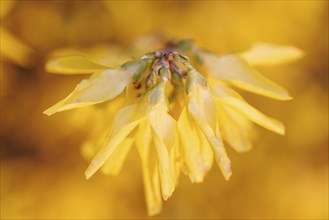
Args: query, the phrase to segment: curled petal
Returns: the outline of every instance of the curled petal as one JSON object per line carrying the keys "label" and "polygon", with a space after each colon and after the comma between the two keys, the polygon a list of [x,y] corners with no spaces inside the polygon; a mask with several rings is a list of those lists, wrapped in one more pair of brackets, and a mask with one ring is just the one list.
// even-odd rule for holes
{"label": "curled petal", "polygon": [[288,62],[296,60],[303,56],[303,52],[299,49],[295,47],[291,46],[282,46],[264,43],[257,43],[252,46],[249,50],[241,52],[242,53],[237,54],[242,58],[248,63],[252,65],[274,65]]}
{"label": "curled petal", "polygon": [[217,102],[217,107],[219,114],[218,113],[219,128],[222,135],[223,140],[227,142],[232,148],[238,152],[245,152],[251,149],[252,145],[250,141],[247,133],[249,129],[245,127],[250,123],[245,117],[244,117],[240,114],[239,113],[232,110],[228,107],[224,105],[219,102]]}
{"label": "curled petal", "polygon": [[199,76],[196,72],[190,72],[188,78],[186,78],[190,80],[189,90],[187,90],[190,101],[188,105],[188,110],[200,128],[207,139],[214,153],[216,161],[220,168],[223,174],[225,179],[228,180],[232,174],[231,169],[231,163],[227,155],[220,135],[216,133],[218,127],[217,112],[216,105],[210,94],[210,92],[207,87],[203,82],[203,80],[198,80]]}
{"label": "curled petal", "polygon": [[228,180],[232,174],[231,168],[231,164],[230,160],[227,155],[221,137],[219,136],[219,132],[215,133],[213,129],[211,128],[209,124],[208,124],[199,117],[191,112],[194,118],[200,127],[208,141],[214,153],[216,161],[218,165],[222,172],[225,179]]}
{"label": "curled petal", "polygon": [[146,161],[150,153],[152,142],[152,137],[150,124],[147,119],[148,118],[144,118],[140,123],[140,124],[137,131],[135,144],[136,144],[138,151],[143,161]]}
{"label": "curled petal", "polygon": [[162,209],[162,204],[160,184],[159,177],[159,171],[157,165],[157,161],[155,156],[156,154],[155,149],[153,149],[152,141],[152,137],[150,124],[146,118],[142,120],[136,135],[136,144],[141,160],[142,164],[144,187],[146,204],[147,206],[148,214],[152,216],[158,214]]}
{"label": "curled petal", "polygon": [[95,104],[110,100],[114,98],[120,94],[132,79],[132,75],[139,71],[143,71],[146,66],[145,61],[138,62],[134,61],[127,64],[119,69],[115,70],[107,70],[93,74],[88,80],[84,80],[79,83],[71,94],[70,94],[64,99],[59,102],[45,111],[44,114],[49,115],[62,111],[81,107]]}
{"label": "curled petal", "polygon": [[200,142],[200,151],[202,156],[203,164],[203,168],[204,172],[209,172],[213,164],[214,156],[214,154],[209,144],[207,139],[200,128],[200,127],[197,126],[196,128]]}
{"label": "curled petal", "polygon": [[290,100],[291,98],[286,90],[261,74],[250,66],[243,60],[237,56],[233,55],[227,55],[220,57],[214,55],[208,54],[204,56],[205,64],[208,68],[213,77],[219,80],[227,81],[233,85],[244,90],[275,99],[282,100]]}
{"label": "curled petal", "polygon": [[170,152],[170,158],[171,166],[175,181],[175,185],[179,184],[178,183],[178,179],[179,179],[182,162],[180,152],[180,147],[179,138],[177,130],[176,130],[174,143],[173,147]]}
{"label": "curled petal", "polygon": [[189,111],[193,112],[193,113],[206,122],[211,126],[214,131],[216,128],[217,111],[216,108],[215,103],[212,98],[208,88],[207,86],[204,78],[200,78],[201,75],[199,73],[192,71],[194,72],[189,73],[189,76],[187,77],[187,81],[189,81],[189,87],[188,91],[189,101]]}
{"label": "curled petal", "polygon": [[141,110],[137,104],[132,104],[134,105],[127,106],[121,109],[116,116],[114,120],[113,126],[109,136],[107,138],[104,145],[101,149],[96,155],[90,164],[85,173],[87,179],[89,179],[99,168],[105,164],[105,163],[111,156],[119,145],[141,121],[145,115]]}
{"label": "curled petal", "polygon": [[181,143],[182,151],[182,155],[184,158],[184,162],[187,168],[189,177],[192,182],[202,182],[204,178],[205,174],[203,167],[201,155],[199,147],[200,146],[199,139],[197,135],[196,130],[191,121],[188,117],[185,107],[182,112],[178,121],[178,130]]}
{"label": "curled petal", "polygon": [[124,139],[114,151],[103,166],[102,168],[102,172],[106,173],[104,174],[118,175],[120,172],[128,154],[134,141],[133,138],[129,138]]}
{"label": "curled petal", "polygon": [[175,188],[176,183],[175,182],[174,168],[171,167],[170,158],[170,153],[173,148],[175,135],[175,130],[174,119],[172,119],[164,109],[160,108],[150,112],[149,117],[150,124],[152,129],[153,139],[156,148],[158,161],[158,165],[160,177],[162,193],[164,200],[167,200],[172,194]]}
{"label": "curled petal", "polygon": [[212,93],[214,96],[220,103],[233,109],[246,117],[259,125],[270,130],[279,134],[284,135],[285,131],[284,126],[281,122],[273,118],[271,118],[267,116],[252,106],[248,104],[245,100],[234,91],[228,88],[213,87]]}
{"label": "curled petal", "polygon": [[62,57],[54,58],[50,59],[46,64],[46,71],[53,73],[64,74],[89,74],[93,73],[107,69],[109,69],[109,67],[96,63],[85,57],[81,56],[65,56],[67,57]]}
{"label": "curled petal", "polygon": [[76,87],[73,92],[68,95],[67,97],[48,109],[44,113],[47,115],[51,115],[57,112],[81,107],[103,102],[112,99],[121,93],[124,89],[128,83],[129,79],[124,77],[124,73],[119,70],[104,70],[106,71],[99,72],[92,75],[90,79],[81,81]]}

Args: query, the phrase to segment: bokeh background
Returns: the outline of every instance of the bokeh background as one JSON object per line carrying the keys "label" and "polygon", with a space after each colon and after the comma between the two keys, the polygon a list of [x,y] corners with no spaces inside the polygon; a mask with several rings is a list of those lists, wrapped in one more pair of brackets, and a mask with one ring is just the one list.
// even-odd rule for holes
{"label": "bokeh background", "polygon": [[[155,38],[192,38],[198,46],[207,48],[219,54],[248,46],[256,42],[265,42],[300,47],[306,54],[301,60],[284,65],[258,68],[262,73],[287,88],[293,97],[293,101],[281,102],[243,93],[247,100],[266,113],[283,121],[287,129],[287,136],[280,136],[256,127],[258,134],[254,141],[254,149],[244,154],[239,154],[228,148],[233,167],[233,177],[226,183],[216,165],[202,184],[192,184],[185,175],[180,178],[180,182],[173,195],[164,205],[163,212],[155,218],[294,219],[328,219],[328,1],[125,1],[1,1],[1,69],[1,219],[98,219],[121,218],[147,218],[140,164],[136,149],[131,151],[121,173],[115,177],[98,173],[87,182],[83,174],[89,162],[82,156],[80,146],[91,136],[97,141],[97,133],[91,134],[94,127],[107,122],[101,105],[97,107],[64,112],[48,117],[42,114],[44,110],[67,95],[79,81],[87,76],[68,76],[45,73],[44,63],[54,51],[63,48],[89,48],[99,45],[107,45],[103,52],[119,60],[130,53],[135,55],[157,44]],[[18,46],[12,42],[13,38],[26,46]],[[12,37],[8,40],[4,33],[9,33]]]}

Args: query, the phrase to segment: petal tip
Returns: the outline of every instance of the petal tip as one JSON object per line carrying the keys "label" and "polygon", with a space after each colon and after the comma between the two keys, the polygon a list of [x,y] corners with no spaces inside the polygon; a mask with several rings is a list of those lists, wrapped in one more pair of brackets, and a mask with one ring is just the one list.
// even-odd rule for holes
{"label": "petal tip", "polygon": [[85,172],[85,176],[86,180],[90,179],[90,175],[89,177]]}
{"label": "petal tip", "polygon": [[92,163],[91,163],[86,170],[84,174],[85,174],[86,179],[88,179],[92,177],[98,169],[98,167],[97,167]]}
{"label": "petal tip", "polygon": [[43,114],[48,115],[46,116],[50,116],[56,113],[56,110],[51,109],[53,108],[50,108],[46,109],[44,112],[43,110]]}
{"label": "petal tip", "polygon": [[84,175],[85,173],[85,176],[86,180],[90,179],[93,174],[94,173],[90,172],[89,168],[85,171]]}
{"label": "petal tip", "polygon": [[286,94],[286,95],[281,97],[280,100],[285,101],[289,101],[293,99],[293,97],[288,94]]}
{"label": "petal tip", "polygon": [[159,207],[154,207],[149,209],[148,211],[148,215],[150,216],[154,216],[158,214],[162,211],[162,207],[161,206]]}
{"label": "petal tip", "polygon": [[285,127],[283,123],[282,122],[275,119],[274,124],[272,125],[274,125],[272,129],[269,129],[272,131],[280,135],[284,136],[285,134]]}
{"label": "petal tip", "polygon": [[231,176],[232,176],[232,172],[230,172],[230,173],[225,175],[224,177],[226,181],[229,181]]}
{"label": "petal tip", "polygon": [[173,192],[168,193],[170,192],[163,194],[163,198],[166,202],[172,195],[174,190],[171,191]]}
{"label": "petal tip", "polygon": [[282,124],[282,128],[276,132],[279,133],[277,134],[284,136],[286,132],[285,133],[285,128]]}
{"label": "petal tip", "polygon": [[224,171],[223,174],[224,172],[224,177],[226,181],[230,181],[229,180],[232,175],[231,167],[230,166],[226,166]]}
{"label": "petal tip", "polygon": [[168,195],[163,195],[163,198],[166,202],[168,200],[170,196]]}

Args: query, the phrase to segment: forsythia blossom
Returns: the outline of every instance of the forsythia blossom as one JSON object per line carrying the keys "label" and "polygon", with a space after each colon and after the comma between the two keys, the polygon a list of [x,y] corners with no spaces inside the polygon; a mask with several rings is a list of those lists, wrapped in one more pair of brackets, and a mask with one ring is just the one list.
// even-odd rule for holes
{"label": "forsythia blossom", "polygon": [[126,91],[126,100],[124,105],[115,115],[112,127],[103,145],[94,157],[85,173],[86,177],[90,178],[95,172],[101,168],[112,174],[118,174],[131,147],[136,146],[140,155],[142,166],[146,201],[149,215],[154,215],[161,211],[162,197],[165,201],[171,196],[177,183],[180,172],[186,173],[192,182],[202,182],[215,160],[227,181],[231,175],[231,163],[225,150],[223,142],[227,143],[238,152],[242,152],[252,148],[248,135],[251,121],[281,135],[285,132],[282,123],[265,115],[250,105],[235,91],[230,87],[235,87],[272,98],[280,100],[287,100],[291,99],[286,90],[260,74],[251,66],[278,64],[299,58],[303,54],[299,49],[288,46],[278,46],[267,44],[257,44],[247,50],[220,56],[204,51],[194,46],[187,40],[169,42],[164,48],[145,55],[139,59],[130,61],[117,68],[113,69],[79,56],[70,56],[51,59],[46,66],[48,71],[58,73],[94,73],[88,80],[84,80],[64,99],[45,111],[47,115],[66,110],[104,102],[116,98],[121,92]]}

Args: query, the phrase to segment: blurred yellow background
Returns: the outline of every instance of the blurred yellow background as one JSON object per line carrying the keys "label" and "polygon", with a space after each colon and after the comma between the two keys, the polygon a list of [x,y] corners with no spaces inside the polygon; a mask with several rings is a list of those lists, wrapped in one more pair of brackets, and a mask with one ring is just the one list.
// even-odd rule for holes
{"label": "blurred yellow background", "polygon": [[[173,195],[164,205],[163,212],[154,218],[176,218],[301,219],[328,219],[328,1],[102,1],[18,1],[8,6],[11,1],[1,0],[1,10],[9,9],[1,18],[1,48],[7,48],[11,45],[3,33],[9,33],[23,43],[29,50],[12,46],[8,56],[3,51],[1,63],[1,219],[76,219],[147,218],[140,164],[136,149],[131,151],[121,173],[115,177],[98,173],[87,182],[83,174],[88,162],[81,157],[80,147],[98,121],[85,109],[68,111],[49,117],[42,114],[44,110],[68,94],[84,76],[68,76],[49,74],[44,71],[45,61],[54,50],[66,47],[90,47],[101,44],[114,45],[127,51],[143,36],[156,33],[169,38],[193,38],[196,44],[219,54],[248,46],[256,42],[263,42],[296,46],[305,52],[305,57],[296,62],[280,66],[258,68],[262,73],[287,88],[295,99],[287,102],[281,102],[243,93],[247,100],[264,112],[283,121],[287,129],[287,135],[282,137],[257,127],[258,135],[254,141],[254,150],[240,155],[227,147],[232,162],[233,176],[227,183],[215,165],[203,184],[193,184],[183,175]],[[12,57],[22,52],[27,54],[23,63]]]}

